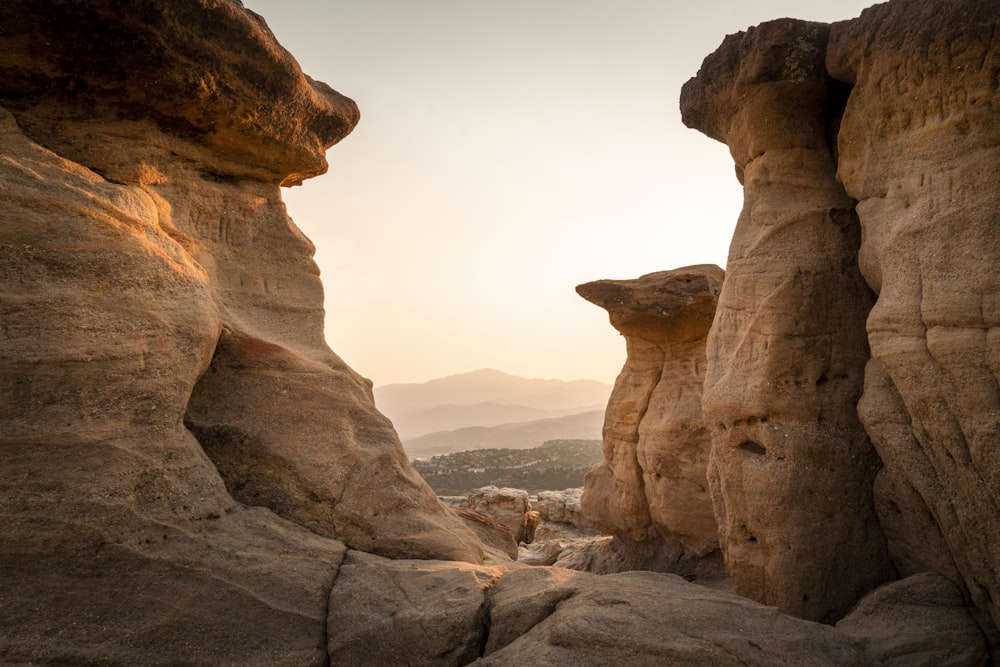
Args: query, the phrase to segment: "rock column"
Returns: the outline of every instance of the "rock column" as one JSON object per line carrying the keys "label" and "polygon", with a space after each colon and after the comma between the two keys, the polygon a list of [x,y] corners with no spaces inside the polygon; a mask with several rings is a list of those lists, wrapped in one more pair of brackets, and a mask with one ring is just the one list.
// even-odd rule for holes
{"label": "rock column", "polygon": [[578,294],[609,311],[611,323],[626,339],[628,357],[609,399],[604,430],[604,460],[587,475],[581,503],[586,519],[625,540],[635,542],[667,537],[678,540],[689,555],[704,556],[718,549],[717,531],[706,479],[710,438],[701,415],[701,393],[705,370],[705,340],[712,321],[724,274],[718,266],[703,265],[650,274],[635,280],[603,280],[579,285]]}
{"label": "rock column", "polygon": [[709,476],[727,569],[739,593],[804,618],[831,622],[846,612],[861,595],[893,575],[873,505],[871,485],[881,463],[855,413],[868,353],[864,322],[873,299],[855,264],[860,235],[853,202],[836,180],[836,166],[830,140],[848,90],[828,77],[823,62],[830,26],[787,19],[771,22],[728,37],[681,92],[683,122],[729,145],[744,192],[744,204],[730,248],[726,278],[707,348],[708,364],[702,408],[713,435]]}
{"label": "rock column", "polygon": [[903,574],[935,569],[964,584],[978,608],[1000,626],[1000,265],[1000,15],[996,3],[966,0],[943,3],[926,1],[892,2],[868,9],[858,19],[834,26],[827,63],[832,75],[853,85],[839,136],[840,176],[849,194],[859,201],[857,209],[862,227],[861,270],[878,297],[868,322],[871,351],[860,415],[886,465],[877,482],[877,505],[894,560]]}

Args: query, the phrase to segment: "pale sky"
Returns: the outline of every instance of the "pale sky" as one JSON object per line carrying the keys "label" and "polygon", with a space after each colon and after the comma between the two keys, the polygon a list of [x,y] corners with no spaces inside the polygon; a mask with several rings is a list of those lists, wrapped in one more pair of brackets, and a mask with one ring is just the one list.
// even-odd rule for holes
{"label": "pale sky", "polygon": [[741,192],[726,147],[682,125],[678,108],[679,89],[727,34],[783,15],[827,22],[855,17],[872,2],[788,0],[674,2],[669,0],[243,0],[247,7],[264,16],[279,41],[297,58],[305,72],[357,101],[362,121],[351,135],[328,152],[329,173],[283,192],[291,217],[314,243],[326,295],[326,337],[333,350],[374,383],[417,382],[487,367],[530,378],[591,379],[612,383],[624,362],[625,346],[603,311],[574,294],[576,284],[603,278],[626,278],[703,262],[725,266],[728,245],[741,205]]}

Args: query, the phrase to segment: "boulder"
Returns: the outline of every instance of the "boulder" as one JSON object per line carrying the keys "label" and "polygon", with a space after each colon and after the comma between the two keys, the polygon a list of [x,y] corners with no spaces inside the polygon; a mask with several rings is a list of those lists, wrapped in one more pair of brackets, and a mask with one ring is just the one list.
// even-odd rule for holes
{"label": "boulder", "polygon": [[997,102],[1000,85],[1000,13],[992,0],[957,0],[946,3],[910,0],[876,5],[851,22],[834,24],[826,62],[832,76],[852,87],[838,135],[839,176],[848,194],[856,200],[862,233],[859,261],[862,273],[877,296],[867,320],[871,351],[859,413],[884,463],[876,485],[877,507],[896,566],[905,575],[933,569],[960,583],[985,617],[992,620],[993,643],[1000,642],[1000,531],[1000,315],[1000,116]]}
{"label": "boulder", "polygon": [[[495,557],[502,554],[501,561],[503,557],[515,560],[519,558],[519,546],[509,527],[492,517],[464,506],[454,506],[448,505],[449,509],[458,517],[473,531],[483,544],[486,555]],[[467,500],[462,498],[463,504]]]}
{"label": "boulder", "polygon": [[830,26],[782,18],[727,37],[680,93],[683,122],[728,145],[744,188],[744,203],[730,247],[726,278],[708,341],[703,411],[712,433],[710,474],[712,494],[726,566],[737,592],[800,617],[831,622],[841,617],[864,593],[894,576],[874,506],[872,485],[881,463],[856,413],[868,352],[865,321],[874,298],[856,266],[861,233],[852,200],[838,181],[833,137],[849,88],[831,79],[824,66]]}
{"label": "boulder", "polygon": [[352,551],[343,564],[329,597],[328,644],[331,665],[408,665],[412,667],[463,667],[481,655],[488,613],[486,593],[505,570],[467,564],[412,560],[392,560]]}
{"label": "boulder", "polygon": [[882,586],[864,598],[836,627],[840,631],[863,642],[881,665],[905,667],[966,667],[988,664],[987,646],[984,638],[968,609],[958,587],[939,574],[923,573]]}
{"label": "boulder", "polygon": [[504,488],[493,486],[487,486],[474,490],[468,494],[468,504],[469,508],[494,519],[507,528],[508,528],[516,543],[531,542],[537,519],[533,514],[529,494],[524,489]]}
{"label": "boulder", "polygon": [[711,590],[666,573],[634,572],[602,576],[553,568],[531,568],[508,573],[489,591],[489,633],[483,658],[474,665],[602,666],[609,664],[609,656],[634,666],[685,665],[823,665],[838,666],[875,664],[861,643],[826,626],[794,618],[732,594]]}
{"label": "boulder", "polygon": [[566,524],[578,529],[587,529],[592,528],[582,515],[581,499],[583,487],[569,489],[558,491],[540,491],[537,495],[536,507],[541,521],[547,523],[557,523]]}
{"label": "boulder", "polygon": [[720,267],[704,265],[650,274],[635,280],[602,280],[577,286],[577,293],[608,311],[611,323],[626,339],[627,359],[613,389],[606,411],[603,442],[604,460],[587,474],[581,502],[584,518],[604,532],[615,534],[632,543],[657,538],[665,532],[697,557],[718,550],[717,529],[707,482],[710,437],[701,412],[701,398],[705,367],[705,341],[713,318],[724,275]]}

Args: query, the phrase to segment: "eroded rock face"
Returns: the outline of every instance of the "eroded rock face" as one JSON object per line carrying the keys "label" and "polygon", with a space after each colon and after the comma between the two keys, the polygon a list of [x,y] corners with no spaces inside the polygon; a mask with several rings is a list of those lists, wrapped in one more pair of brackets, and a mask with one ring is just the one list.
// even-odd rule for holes
{"label": "eroded rock face", "polygon": [[803,618],[831,621],[843,615],[863,593],[893,576],[873,502],[872,483],[881,464],[855,412],[868,352],[864,324],[873,299],[856,266],[860,233],[853,202],[836,179],[836,164],[831,141],[848,89],[830,78],[824,66],[829,26],[783,18],[728,37],[681,92],[684,122],[729,145],[744,189],[744,206],[731,244],[726,277],[708,344],[703,409],[712,433],[711,484],[725,560],[737,592]]}
{"label": "eroded rock face", "polygon": [[0,513],[7,535],[0,545],[2,656],[4,662],[120,663],[325,664],[324,599],[346,549],[343,542],[390,555],[480,560],[480,543],[436,498],[408,464],[389,422],[374,410],[369,384],[343,364],[322,342],[322,289],[309,243],[287,217],[277,188],[325,170],[324,150],[348,133],[359,116],[353,103],[303,74],[258,18],[235,1],[91,2],[44,4],[16,1],[0,5],[0,128],[0,426]]}
{"label": "eroded rock face", "polygon": [[837,630],[862,642],[878,660],[878,664],[907,666],[919,664],[928,665],[978,665],[989,664],[985,638],[970,614],[960,590],[942,575],[926,572],[881,587],[867,596],[843,619],[836,626]]}
{"label": "eroded rock face", "polygon": [[710,590],[672,575],[638,571],[604,576],[549,567],[493,567],[429,561],[388,560],[371,554],[349,553],[330,595],[329,647],[331,664],[459,667],[463,665],[558,665],[603,666],[625,657],[634,665],[854,665],[897,664],[909,667],[946,665],[973,667],[984,663],[985,643],[954,585],[936,575],[920,575],[873,592],[838,628],[798,619],[725,591]]}
{"label": "eroded rock face", "polygon": [[237,663],[248,664],[326,664],[321,641],[325,610],[323,592],[332,582],[345,549],[341,543],[319,537],[260,508],[246,508],[232,501],[217,471],[181,420],[193,387],[210,362],[222,321],[206,273],[162,226],[155,199],[140,188],[111,183],[81,165],[65,160],[24,137],[11,115],[0,110],[0,323],[0,369],[0,515],[6,536],[0,542],[0,624],[4,636],[0,658],[5,663],[118,664]]}
{"label": "eroded rock face", "polygon": [[944,3],[914,0],[877,5],[852,22],[834,25],[826,64],[833,76],[853,86],[839,133],[839,176],[856,205],[863,232],[859,258],[862,273],[878,296],[867,322],[871,351],[860,415],[885,464],[877,482],[877,505],[896,565],[906,574],[933,569],[964,583],[974,603],[1000,627],[1000,387],[1000,234],[1000,15],[995,2],[966,0]]}
{"label": "eroded rock face", "polygon": [[490,592],[490,632],[483,657],[476,665],[566,665],[595,666],[608,664],[609,656],[627,656],[630,665],[751,665],[800,664],[840,666],[874,664],[860,643],[828,627],[788,617],[748,600],[685,582],[677,576],[647,572],[632,572],[603,576],[549,568],[533,568],[505,574]]}
{"label": "eroded rock face", "polygon": [[703,265],[650,274],[635,280],[603,280],[577,286],[578,294],[609,311],[611,324],[625,336],[628,356],[610,397],[604,427],[604,461],[588,473],[581,502],[584,517],[603,530],[632,543],[660,539],[676,540],[694,556],[704,556],[718,548],[717,529],[706,477],[710,439],[701,414],[701,395],[705,369],[705,343],[725,274],[719,267]]}
{"label": "eroded rock face", "polygon": [[515,543],[530,542],[537,522],[537,516],[532,517],[532,509],[529,494],[524,489],[502,488],[494,486],[477,488],[468,494],[467,499],[469,508],[495,520],[507,527],[514,539]]}
{"label": "eroded rock face", "polygon": [[488,610],[486,593],[505,571],[489,567],[435,561],[389,560],[367,554],[352,552],[345,561],[330,597],[330,612],[328,629],[330,665],[410,665],[414,667],[458,667],[469,664],[482,654]]}

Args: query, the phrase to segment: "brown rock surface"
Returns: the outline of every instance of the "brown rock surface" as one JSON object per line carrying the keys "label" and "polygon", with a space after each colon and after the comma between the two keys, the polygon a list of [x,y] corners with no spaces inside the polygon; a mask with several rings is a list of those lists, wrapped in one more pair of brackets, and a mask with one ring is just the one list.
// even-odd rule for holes
{"label": "brown rock surface", "polygon": [[1000,13],[994,1],[958,0],[946,3],[912,0],[874,6],[853,22],[834,25],[827,61],[832,76],[853,85],[839,134],[839,177],[857,204],[862,230],[860,269],[878,297],[867,321],[871,351],[860,415],[885,464],[878,481],[878,508],[896,565],[905,574],[933,568],[963,583],[977,607],[1000,626],[1000,429],[1000,234]]}
{"label": "brown rock surface", "polygon": [[516,543],[530,542],[537,517],[532,517],[532,510],[529,494],[524,489],[504,488],[493,486],[477,488],[468,494],[467,499],[469,508],[497,521],[509,530]]}
{"label": "brown rock surface", "polygon": [[974,666],[988,664],[987,646],[983,636],[967,609],[961,593],[955,585],[939,574],[923,573],[880,587],[867,596],[836,626],[838,630],[864,643],[880,664],[889,666],[916,667]]}
{"label": "brown rock surface", "polygon": [[551,568],[533,568],[507,573],[490,591],[490,631],[483,658],[475,665],[600,666],[609,664],[609,658],[634,666],[685,665],[835,665],[839,666],[875,664],[859,642],[826,626],[788,617],[775,610],[728,593],[710,590],[672,575],[638,572],[601,576]]}
{"label": "brown rock surface", "polygon": [[473,661],[480,655],[485,638],[486,616],[488,612],[486,594],[505,570],[474,565],[435,561],[391,560],[352,551],[341,567],[340,574],[330,594],[330,612],[328,628],[330,662],[334,665],[407,665],[411,667],[460,667]]}
{"label": "brown rock surface", "polygon": [[[322,287],[312,257],[313,247],[287,217],[277,185],[325,170],[324,149],[348,133],[358,117],[354,103],[304,75],[257,17],[236,3],[189,0],[177,3],[143,2],[124,13],[113,3],[69,3],[59,12],[42,11],[19,2],[3,5],[4,72],[10,82],[0,97],[29,135],[49,149],[80,162],[90,173],[121,184],[128,196],[141,201],[150,226],[169,238],[169,252],[198,275],[207,290],[214,319],[201,353],[215,346],[214,357],[180,414],[204,444],[236,498],[246,504],[266,506],[320,534],[345,540],[353,547],[398,556],[481,560],[476,538],[441,505],[405,457],[389,421],[375,411],[369,384],[329,350],[323,339]],[[130,52],[111,65],[104,46],[117,40],[153,49],[135,63]],[[29,244],[42,228],[20,226],[12,232]],[[115,319],[113,284],[103,316]],[[51,39],[53,32],[66,28],[75,41]],[[188,343],[165,336],[159,346]],[[135,227],[135,221],[126,217],[117,224]],[[222,336],[214,342],[221,319]],[[75,257],[62,260],[72,268]]]}
{"label": "brown rock surface", "polygon": [[783,18],[728,37],[681,92],[683,122],[729,145],[744,189],[744,204],[730,248],[726,278],[708,345],[703,413],[712,430],[712,491],[727,568],[737,592],[804,618],[829,621],[841,617],[862,594],[893,575],[873,505],[872,484],[880,463],[855,412],[868,353],[864,324],[872,298],[855,264],[861,236],[852,202],[836,179],[836,165],[830,139],[848,90],[825,74],[824,57],[830,27]]}
{"label": "brown rock surface", "polygon": [[[310,244],[287,218],[277,187],[325,170],[324,150],[349,132],[358,116],[353,103],[305,76],[257,17],[232,1],[61,2],[56,6],[17,1],[0,4],[0,105],[0,188],[0,513],[6,537],[0,544],[0,661],[71,664],[325,664],[325,598],[346,547],[335,536],[363,548],[396,555],[481,559],[480,543],[436,498],[410,467],[389,422],[374,411],[369,384],[344,365],[322,342],[322,292]],[[199,431],[226,481],[185,423]],[[249,504],[265,505],[312,531]]]}
{"label": "brown rock surface", "polygon": [[232,500],[215,469],[181,419],[191,390],[210,362],[221,319],[206,274],[159,223],[155,200],[139,188],[115,184],[26,140],[8,113],[0,111],[0,286],[0,369],[0,517],[5,529],[0,545],[0,629],[0,661],[5,663],[98,664],[323,664],[324,591],[332,582],[345,549],[341,543],[319,537],[266,511],[242,507]]}
{"label": "brown rock surface", "polygon": [[577,286],[579,295],[608,310],[612,325],[626,337],[627,359],[609,399],[604,428],[604,460],[588,473],[581,502],[584,517],[599,528],[631,542],[665,539],[678,542],[693,555],[702,556],[718,549],[717,528],[705,476],[711,440],[701,415],[701,394],[705,368],[705,339],[711,324],[723,278],[723,271],[715,266],[703,265],[650,274],[635,280],[603,280]]}

